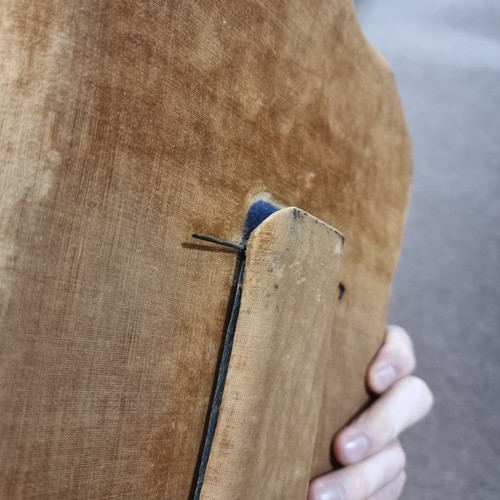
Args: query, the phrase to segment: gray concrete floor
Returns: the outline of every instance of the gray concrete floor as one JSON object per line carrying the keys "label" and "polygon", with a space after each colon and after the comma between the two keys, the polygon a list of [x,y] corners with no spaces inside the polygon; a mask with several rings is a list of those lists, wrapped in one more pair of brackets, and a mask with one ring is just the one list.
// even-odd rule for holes
{"label": "gray concrete floor", "polygon": [[419,363],[418,374],[427,380],[436,396],[435,409],[426,420],[402,437],[408,454],[408,481],[403,500],[445,499],[500,499],[500,0],[362,0],[356,2],[360,19],[367,37],[389,60],[396,76],[414,143],[414,184],[404,247],[393,293],[390,320],[406,327],[413,335]]}

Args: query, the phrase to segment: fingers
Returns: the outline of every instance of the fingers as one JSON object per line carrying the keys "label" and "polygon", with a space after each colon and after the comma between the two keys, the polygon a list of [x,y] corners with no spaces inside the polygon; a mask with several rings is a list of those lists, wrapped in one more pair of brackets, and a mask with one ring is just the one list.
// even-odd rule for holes
{"label": "fingers", "polygon": [[433,405],[433,396],[427,385],[420,379],[410,375],[416,364],[411,339],[404,329],[396,326],[388,326],[385,341],[372,362],[367,372],[367,384],[370,389],[381,396],[352,423],[335,436],[333,446],[335,455],[339,463],[347,467],[315,479],[310,485],[309,500],[330,500],[335,499],[354,500],[370,498],[372,500],[390,500],[398,498],[404,486],[406,476],[404,471],[405,463],[404,453],[397,439],[399,434],[425,416]]}
{"label": "fingers", "polygon": [[383,450],[359,463],[333,472],[317,478],[310,483],[308,500],[358,500],[365,499],[389,486],[398,479],[405,466],[406,460],[405,455],[398,441],[395,441]]}
{"label": "fingers", "polygon": [[336,458],[343,465],[356,463],[382,449],[397,437],[401,432],[421,419],[428,413],[433,403],[433,397],[427,385],[419,378],[412,376],[407,376],[395,384],[380,398],[376,401],[350,425],[340,431],[335,437],[333,445]]}
{"label": "fingers", "polygon": [[388,325],[386,332],[386,337],[383,345],[378,352],[370,366],[367,373],[367,384],[370,390],[378,394],[383,392],[396,381],[409,374],[415,369],[416,362],[410,337],[404,329],[398,326],[392,325]]}
{"label": "fingers", "polygon": [[373,495],[368,498],[371,500],[387,500],[398,499],[402,492],[406,481],[406,474],[404,470],[396,477],[396,479],[389,484],[378,491]]}

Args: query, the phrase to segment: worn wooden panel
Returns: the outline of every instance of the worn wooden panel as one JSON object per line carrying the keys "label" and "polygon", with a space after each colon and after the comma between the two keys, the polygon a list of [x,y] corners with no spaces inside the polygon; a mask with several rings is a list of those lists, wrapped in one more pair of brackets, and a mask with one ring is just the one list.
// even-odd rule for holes
{"label": "worn wooden panel", "polygon": [[338,307],[318,431],[313,474],[329,469],[329,441],[334,430],[365,400],[363,370],[382,338],[389,290],[400,245],[410,179],[410,146],[391,71],[361,36],[351,0],[264,2],[257,0],[180,1],[0,0],[0,496],[7,498],[187,498],[192,485],[233,279],[234,257],[231,253],[188,244],[193,230],[238,241],[242,221],[251,200],[263,191],[285,206],[298,206],[344,232],[347,241],[341,277],[347,291]]}
{"label": "worn wooden panel", "polygon": [[278,211],[261,224],[252,234],[247,248],[243,290],[230,363],[218,422],[202,490],[201,499],[210,500],[264,498],[282,498],[303,500],[306,496],[310,476],[330,344],[333,328],[335,306],[337,302],[343,237],[331,227],[294,207]]}

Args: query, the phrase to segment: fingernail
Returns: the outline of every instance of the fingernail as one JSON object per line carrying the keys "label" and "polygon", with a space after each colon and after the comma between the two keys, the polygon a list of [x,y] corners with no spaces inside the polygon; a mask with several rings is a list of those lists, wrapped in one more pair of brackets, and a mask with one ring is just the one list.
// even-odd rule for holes
{"label": "fingernail", "polygon": [[396,377],[396,372],[395,368],[391,365],[387,365],[375,372],[374,376],[376,387],[382,390],[386,389],[387,387],[395,381]]}
{"label": "fingernail", "polygon": [[345,490],[336,484],[326,482],[315,488],[314,493],[313,500],[343,500],[345,497]]}
{"label": "fingernail", "polygon": [[344,455],[349,463],[355,463],[363,459],[365,455],[368,450],[370,443],[366,435],[360,434],[355,437],[347,442],[344,446]]}

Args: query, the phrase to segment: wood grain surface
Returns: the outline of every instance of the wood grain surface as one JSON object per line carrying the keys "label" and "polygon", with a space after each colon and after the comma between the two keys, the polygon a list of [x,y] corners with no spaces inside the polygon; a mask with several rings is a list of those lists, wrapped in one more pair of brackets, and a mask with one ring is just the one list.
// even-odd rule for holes
{"label": "wood grain surface", "polygon": [[308,488],[327,366],[328,355],[334,322],[334,312],[338,297],[339,278],[343,240],[342,235],[317,219],[296,208],[287,208],[279,211],[269,217],[253,232],[247,247],[243,291],[227,378],[217,426],[201,496],[205,500],[268,498],[305,499]]}

